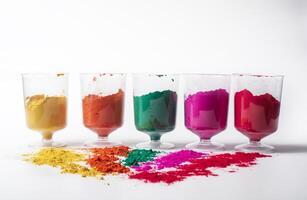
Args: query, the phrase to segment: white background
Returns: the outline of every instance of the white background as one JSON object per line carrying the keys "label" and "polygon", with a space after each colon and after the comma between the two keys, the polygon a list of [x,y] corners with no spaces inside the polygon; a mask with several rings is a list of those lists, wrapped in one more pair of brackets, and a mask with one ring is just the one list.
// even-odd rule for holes
{"label": "white background", "polygon": [[[0,0],[0,89],[1,93],[0,106],[1,116],[0,165],[0,199],[90,199],[100,199],[104,198],[125,199],[131,198],[184,199],[212,198],[220,199],[307,199],[307,140],[307,114],[306,74],[307,70],[307,0],[257,0],[219,1],[194,0],[116,1],[101,1],[60,0],[44,1]],[[47,168],[37,168],[20,161],[19,154],[25,151],[27,144],[40,139],[40,135],[27,129],[25,125],[21,79],[20,72],[70,72],[69,105],[69,123],[66,129],[56,134],[54,138],[76,144],[96,137],[82,126],[79,72],[143,72],[176,73],[196,72],[205,73],[232,73],[285,74],[279,130],[263,141],[275,145],[277,154],[273,158],[261,161],[259,165],[251,169],[246,169],[234,174],[222,173],[220,177],[196,178],[171,186],[157,184],[148,185],[119,178],[110,178],[105,182],[68,175],[59,175],[57,171]],[[133,118],[131,77],[128,77],[127,84],[125,122],[123,127],[111,135],[111,139],[131,144],[140,141],[144,141],[148,138],[134,129]],[[168,141],[183,144],[196,140],[195,136],[183,128],[182,97],[179,102],[177,130],[162,137]],[[231,102],[228,129],[213,139],[228,144],[228,149],[247,140],[233,128],[233,108]]]}

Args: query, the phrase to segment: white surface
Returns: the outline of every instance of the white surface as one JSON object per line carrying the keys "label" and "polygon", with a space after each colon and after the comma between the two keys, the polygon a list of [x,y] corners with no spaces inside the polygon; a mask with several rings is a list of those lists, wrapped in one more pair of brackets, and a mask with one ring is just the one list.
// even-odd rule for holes
{"label": "white surface", "polygon": [[[306,146],[296,146],[292,153],[275,154],[272,158],[268,158],[260,160],[258,165],[251,168],[241,169],[235,173],[230,173],[223,171],[219,172],[220,176],[216,177],[196,177],[190,178],[185,181],[169,186],[165,184],[145,184],[139,181],[129,180],[125,177],[107,177],[102,181],[91,178],[82,178],[76,175],[60,175],[58,170],[53,169],[46,167],[38,167],[22,162],[15,157],[6,157],[0,161],[1,167],[1,199],[97,199],[174,199],[262,199],[307,199],[306,188],[307,180],[306,169],[307,165],[306,160]],[[280,145],[278,149],[283,150],[290,150],[287,147]]]}
{"label": "white surface", "polygon": [[[109,199],[174,199],[208,199],[307,199],[306,181],[307,157],[307,129],[305,125],[307,121],[307,111],[306,74],[307,59],[306,0],[202,1],[168,1],[164,0],[148,1],[62,1],[32,1],[13,0],[0,2],[0,85],[1,97],[0,101],[1,119],[0,162],[0,199]],[[79,72],[181,72],[226,73],[241,72],[263,74],[269,73],[285,75],[279,131],[265,139],[265,142],[277,146],[277,153],[273,158],[261,160],[257,166],[231,174],[221,172],[221,177],[193,178],[172,186],[144,184],[122,178],[109,178],[105,181],[86,179],[71,175],[59,175],[57,171],[49,168],[39,168],[20,161],[19,154],[24,152],[26,145],[39,139],[39,135],[27,129],[25,125],[21,79],[19,72],[52,72],[71,72],[69,94],[69,123],[66,129],[56,134],[56,139],[72,142],[85,140],[96,137],[83,127],[81,121],[81,109]],[[127,84],[127,97],[124,127],[111,135],[111,139],[131,142],[146,140],[146,136],[137,132],[133,125],[133,118],[131,76]],[[192,142],[196,137],[183,128],[183,118],[182,98],[180,97],[177,129],[162,139],[180,143]],[[233,129],[233,109],[231,101],[228,129],[213,139],[233,145],[247,140]]]}

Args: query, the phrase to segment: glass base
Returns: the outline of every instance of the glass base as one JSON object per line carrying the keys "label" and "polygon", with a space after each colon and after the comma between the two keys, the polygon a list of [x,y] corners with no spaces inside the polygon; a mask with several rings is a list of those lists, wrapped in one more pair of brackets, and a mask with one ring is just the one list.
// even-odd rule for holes
{"label": "glass base", "polygon": [[145,142],[137,144],[136,147],[138,148],[147,149],[162,150],[166,150],[171,149],[175,147],[175,145],[171,143],[169,143],[158,141],[148,141],[150,142]]}
{"label": "glass base", "polygon": [[247,144],[242,144],[235,147],[235,149],[239,151],[252,152],[270,152],[275,148],[269,145],[263,144],[260,142],[251,142]]}
{"label": "glass base", "polygon": [[107,147],[118,146],[122,144],[119,142],[113,142],[109,141],[107,137],[97,137],[99,138],[95,141],[91,141],[87,142],[84,144],[86,147],[95,148],[100,148]]}
{"label": "glass base", "polygon": [[51,140],[44,140],[43,138],[42,142],[40,142],[34,143],[29,145],[30,148],[40,148],[49,147],[56,148],[65,147],[67,144],[63,142],[59,142]]}
{"label": "glass base", "polygon": [[200,140],[202,141],[192,143],[187,145],[186,146],[187,149],[192,149],[202,151],[206,151],[210,152],[217,151],[223,151],[225,149],[223,144],[219,144],[219,143],[212,142],[209,140]]}

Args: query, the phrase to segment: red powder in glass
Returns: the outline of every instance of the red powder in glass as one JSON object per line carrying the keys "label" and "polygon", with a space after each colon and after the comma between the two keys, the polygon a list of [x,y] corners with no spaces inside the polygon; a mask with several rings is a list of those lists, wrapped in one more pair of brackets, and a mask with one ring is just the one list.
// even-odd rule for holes
{"label": "red powder in glass", "polygon": [[266,136],[276,131],[277,130],[278,122],[280,107],[280,102],[271,95],[267,93],[259,96],[254,96],[250,91],[246,90],[239,91],[235,95],[235,125],[236,129],[248,137],[252,141],[259,141]]}
{"label": "red powder in glass", "polygon": [[131,174],[130,173],[129,178],[134,179],[142,180],[146,182],[156,183],[159,182],[164,182],[168,184],[175,183],[173,182],[181,181],[191,176],[219,176],[211,171],[213,169],[219,169],[226,168],[230,166],[245,167],[249,167],[256,164],[255,162],[257,158],[271,157],[271,156],[258,153],[248,153],[238,152],[233,154],[228,153],[208,156],[206,156],[196,159],[191,160],[189,163],[177,166],[176,168],[169,171],[145,171],[137,173]]}
{"label": "red powder in glass", "polygon": [[121,89],[116,93],[111,95],[105,96],[93,95],[89,95],[84,97],[82,102],[83,108],[83,121],[85,126],[90,129],[96,133],[100,136],[104,137],[109,135],[113,131],[121,126],[123,122],[123,117],[124,97],[124,93]]}

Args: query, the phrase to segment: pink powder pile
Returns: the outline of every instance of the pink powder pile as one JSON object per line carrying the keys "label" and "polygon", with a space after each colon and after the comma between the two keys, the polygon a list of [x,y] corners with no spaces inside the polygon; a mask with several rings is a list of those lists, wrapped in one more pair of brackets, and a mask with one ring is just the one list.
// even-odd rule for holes
{"label": "pink powder pile", "polygon": [[144,163],[144,164],[140,166],[136,166],[133,168],[137,171],[143,171],[156,170],[160,170],[165,168],[169,168],[178,167],[178,166],[191,160],[199,158],[207,154],[190,150],[179,150],[181,151],[174,152],[157,158],[153,161]]}

